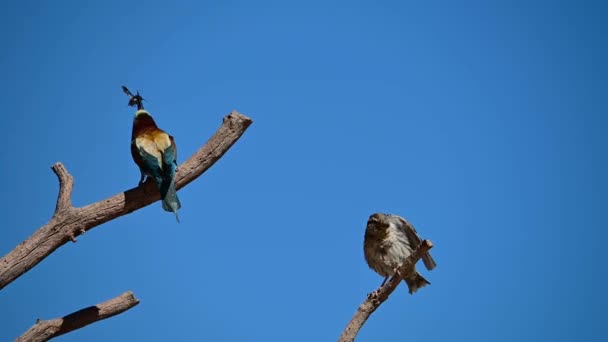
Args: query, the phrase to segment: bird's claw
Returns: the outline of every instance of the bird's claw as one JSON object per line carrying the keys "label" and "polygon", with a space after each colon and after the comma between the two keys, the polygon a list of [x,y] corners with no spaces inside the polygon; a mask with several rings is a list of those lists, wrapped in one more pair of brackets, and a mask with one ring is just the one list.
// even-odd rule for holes
{"label": "bird's claw", "polygon": [[403,279],[404,277],[400,271],[400,267],[397,267],[394,271],[394,275],[400,277],[398,278],[402,278]]}
{"label": "bird's claw", "polygon": [[378,296],[378,290],[376,290],[372,292],[367,295],[367,298],[370,299],[376,299]]}
{"label": "bird's claw", "polygon": [[150,177],[146,177],[146,176],[142,174],[142,175],[139,181],[138,186],[142,186],[148,179]]}

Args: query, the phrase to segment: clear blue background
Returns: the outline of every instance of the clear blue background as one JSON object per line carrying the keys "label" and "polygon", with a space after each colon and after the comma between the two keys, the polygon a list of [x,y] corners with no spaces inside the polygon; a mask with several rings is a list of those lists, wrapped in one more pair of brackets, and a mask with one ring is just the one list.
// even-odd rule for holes
{"label": "clear blue background", "polygon": [[3,131],[0,254],[7,253],[49,219],[54,209],[58,183],[48,166],[61,160],[76,179],[73,204],[83,206],[136,186],[139,174],[128,153],[133,113],[119,85],[141,90],[159,126],[175,136],[183,162],[215,132],[225,114],[236,108],[255,121],[239,142],[207,173],[179,192],[183,205],[180,224],[157,203],[89,231],[74,244],[67,244],[0,292],[0,341],[11,341],[39,319],[54,318],[132,290],[142,304],[123,314],[66,335],[61,341],[334,341],[367,294],[383,280],[366,267],[361,249],[367,216],[378,211],[403,215],[436,244],[433,253],[439,265],[433,272],[421,271],[433,284],[411,297],[402,285],[361,330],[358,341],[607,341],[606,225],[608,96],[607,6],[605,1],[340,1],[300,1],[80,2],[52,1],[4,1],[0,6],[0,110]]}

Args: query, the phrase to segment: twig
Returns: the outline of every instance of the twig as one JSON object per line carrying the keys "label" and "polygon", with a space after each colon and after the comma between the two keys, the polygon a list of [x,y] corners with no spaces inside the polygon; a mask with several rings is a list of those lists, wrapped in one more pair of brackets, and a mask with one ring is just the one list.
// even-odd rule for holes
{"label": "twig", "polygon": [[38,342],[47,341],[53,338],[83,327],[90,324],[113,316],[121,313],[139,304],[139,300],[135,298],[131,291],[127,291],[119,296],[99,304],[82,309],[61,318],[57,318],[49,320],[39,320],[23,334],[14,341],[17,342]]}
{"label": "twig", "polygon": [[422,256],[426,252],[433,247],[432,243],[428,240],[424,240],[406,260],[400,268],[398,273],[392,277],[388,283],[369,294],[365,301],[361,304],[341,335],[338,342],[352,342],[365,322],[369,317],[383,302],[387,300],[389,296],[397,287],[403,279],[402,275],[406,275],[411,273],[415,264]]}
{"label": "twig", "polygon": [[[160,196],[154,185],[150,182],[89,205],[78,208],[72,207],[70,197],[73,184],[72,177],[61,163],[52,166],[60,181],[60,189],[55,213],[48,223],[41,227],[32,235],[17,246],[0,260],[0,290],[33,267],[57,249],[69,241],[76,241],[76,237],[93,228],[113,219],[132,212],[159,200]],[[251,119],[237,112],[233,111],[224,118],[221,126],[211,139],[184,163],[180,165],[175,177],[177,190],[190,183],[217,162],[242,135],[252,123]]]}
{"label": "twig", "polygon": [[54,215],[60,214],[72,208],[71,197],[72,192],[73,188],[73,177],[69,173],[65,167],[61,163],[57,163],[52,166],[52,169],[57,176],[59,181],[59,192],[57,200],[56,207]]}

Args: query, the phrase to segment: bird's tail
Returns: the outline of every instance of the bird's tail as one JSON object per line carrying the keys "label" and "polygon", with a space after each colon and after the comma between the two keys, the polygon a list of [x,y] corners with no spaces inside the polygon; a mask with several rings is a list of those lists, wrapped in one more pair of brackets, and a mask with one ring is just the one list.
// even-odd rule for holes
{"label": "bird's tail", "polygon": [[420,273],[416,272],[414,274],[409,277],[404,279],[404,280],[408,286],[409,290],[409,293],[412,294],[416,292],[417,290],[430,284]]}
{"label": "bird's tail", "polygon": [[178,211],[181,207],[181,204],[176,192],[174,179],[171,179],[162,183],[161,184],[160,190],[162,202],[162,208],[166,211],[175,213],[176,219],[179,223]]}

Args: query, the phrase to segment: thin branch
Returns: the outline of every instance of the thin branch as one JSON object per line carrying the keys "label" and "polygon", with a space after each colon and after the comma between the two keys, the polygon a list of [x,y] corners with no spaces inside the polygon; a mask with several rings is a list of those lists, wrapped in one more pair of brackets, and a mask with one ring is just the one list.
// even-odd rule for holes
{"label": "thin branch", "polygon": [[402,275],[406,275],[411,273],[415,264],[422,256],[426,252],[433,247],[432,243],[428,240],[424,240],[406,260],[403,265],[399,268],[399,272],[391,278],[389,282],[368,295],[365,301],[361,304],[341,335],[338,342],[352,342],[355,338],[361,328],[370,316],[383,302],[387,300],[389,296],[397,287],[403,279]]}
{"label": "thin branch", "polygon": [[[57,249],[69,241],[76,241],[76,237],[93,228],[118,217],[125,215],[159,200],[160,196],[152,182],[147,182],[141,186],[126,191],[92,204],[78,208],[71,207],[69,196],[71,189],[71,176],[59,162],[52,168],[57,174],[60,181],[60,189],[56,212],[47,224],[38,229],[33,235],[17,246],[0,260],[0,290],[33,267]],[[221,126],[211,139],[184,163],[180,165],[175,177],[177,190],[184,187],[202,174],[221,158],[240,137],[252,123],[251,119],[237,112],[233,111],[224,118]]]}
{"label": "thin branch", "polygon": [[56,205],[55,215],[57,215],[72,208],[71,197],[72,192],[73,188],[73,177],[69,173],[65,167],[60,163],[56,163],[51,167],[54,172],[57,176],[59,181],[59,192]]}
{"label": "thin branch", "polygon": [[23,334],[14,341],[17,342],[38,342],[47,341],[53,338],[86,326],[97,321],[103,320],[123,312],[139,304],[139,300],[135,298],[131,291],[127,291],[119,296],[99,304],[82,309],[63,317],[49,320],[39,320]]}

